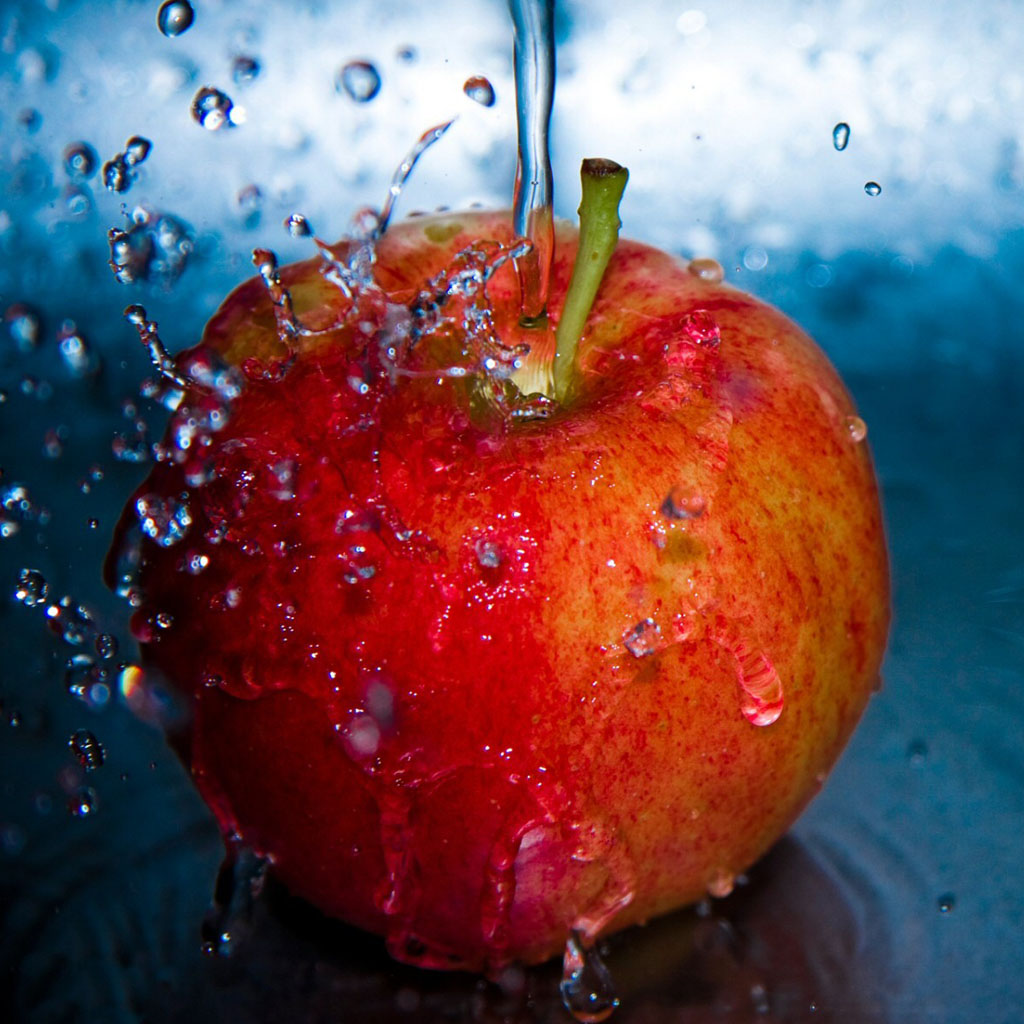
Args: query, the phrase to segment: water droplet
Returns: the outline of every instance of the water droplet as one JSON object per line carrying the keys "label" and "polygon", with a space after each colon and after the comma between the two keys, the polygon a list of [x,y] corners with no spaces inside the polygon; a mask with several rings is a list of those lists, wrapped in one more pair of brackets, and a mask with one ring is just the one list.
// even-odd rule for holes
{"label": "water droplet", "polygon": [[474,550],[478,564],[483,568],[496,569],[503,563],[503,553],[501,547],[497,542],[486,538],[479,538],[474,545]]}
{"label": "water droplet", "polygon": [[33,134],[38,131],[42,124],[42,116],[39,111],[33,108],[24,108],[18,112],[16,119],[19,126],[28,134]]}
{"label": "water droplet", "polygon": [[49,586],[43,574],[38,570],[23,567],[19,572],[17,585],[14,593],[15,599],[28,607],[34,607],[46,602],[49,591]]}
{"label": "water droplet", "polygon": [[733,874],[721,868],[708,882],[706,888],[710,897],[721,899],[730,895],[734,889],[736,880]]}
{"label": "water droplet", "polygon": [[948,892],[941,895],[938,899],[937,903],[940,913],[946,914],[951,912],[955,908],[956,900],[955,893]]}
{"label": "water droplet", "polygon": [[92,176],[96,172],[98,161],[98,156],[94,148],[83,140],[68,145],[63,152],[63,163],[65,171],[74,180],[84,180]]}
{"label": "water droplet", "polygon": [[703,516],[706,510],[706,501],[702,496],[691,489],[682,485],[676,485],[671,489],[661,505],[661,511],[667,518],[675,520],[684,520],[697,519]]}
{"label": "water droplet", "polygon": [[662,646],[660,627],[650,618],[646,618],[635,625],[623,635],[623,642],[626,648],[634,657],[639,658],[652,655]]}
{"label": "water droplet", "polygon": [[128,190],[132,181],[132,176],[126,160],[121,152],[104,164],[102,171],[102,179],[106,189],[116,193],[122,193]]}
{"label": "water droplet", "polygon": [[105,660],[109,660],[113,658],[117,655],[119,648],[119,643],[116,637],[111,634],[99,634],[95,641],[94,647],[98,656]]}
{"label": "water droplet", "polygon": [[838,122],[834,128],[832,134],[834,148],[838,151],[844,151],[849,143],[850,135],[850,126],[844,122]]}
{"label": "water droplet", "polygon": [[846,418],[846,426],[850,437],[856,444],[864,441],[867,435],[867,426],[864,420],[857,416],[851,415]]}
{"label": "water droplet", "polygon": [[192,522],[187,496],[166,498],[153,494],[147,494],[136,499],[135,508],[142,532],[162,547],[169,547],[179,542],[185,537]]}
{"label": "water droplet", "polygon": [[238,55],[232,63],[232,80],[239,85],[247,85],[255,80],[261,71],[260,63],[253,57],[246,55]]}
{"label": "water droplet", "polygon": [[721,338],[720,328],[717,321],[712,314],[705,310],[698,309],[685,317],[681,324],[682,330],[687,338],[696,344],[712,348],[716,347],[720,344]]}
{"label": "water droplet", "polygon": [[312,235],[313,231],[311,224],[303,214],[294,213],[288,216],[284,221],[284,225],[289,234],[293,237],[308,237]]}
{"label": "water droplet", "polygon": [[492,107],[495,102],[495,93],[492,85],[486,77],[480,76],[472,76],[466,80],[463,86],[463,90],[466,96],[475,102],[485,107]]}
{"label": "water droplet", "polygon": [[396,52],[397,59],[405,63],[412,63],[417,59],[418,53],[414,46],[406,45],[399,48]]}
{"label": "water droplet", "polygon": [[737,675],[743,694],[741,709],[744,716],[752,725],[764,727],[776,722],[783,711],[784,701],[782,684],[772,662],[761,650],[749,647],[744,640],[736,640],[730,646],[737,661]]}
{"label": "water droplet", "polygon": [[49,605],[46,609],[46,616],[53,631],[58,634],[65,643],[72,646],[82,646],[95,638],[96,632],[93,614],[85,606],[77,603],[69,596],[63,596],[58,603]]}
{"label": "water droplet", "polygon": [[758,983],[751,985],[750,994],[751,1001],[755,1014],[762,1016],[768,1016],[771,1012],[771,1002],[765,985]]}
{"label": "water droplet", "polygon": [[73,817],[86,818],[96,811],[98,804],[97,793],[90,787],[83,787],[72,794],[68,801],[68,811]]}
{"label": "water droplet", "polygon": [[922,739],[914,739],[907,745],[907,756],[909,761],[914,764],[920,764],[924,762],[928,755],[928,744]]}
{"label": "water droplet", "polygon": [[103,747],[91,731],[84,729],[78,729],[69,738],[68,745],[81,766],[87,771],[92,771],[102,766],[105,759],[105,752]]}
{"label": "water droplet", "polygon": [[196,123],[210,131],[216,131],[233,125],[232,117],[233,101],[222,91],[211,86],[204,86],[198,90],[193,99],[191,107],[191,116]]}
{"label": "water droplet", "polygon": [[126,141],[123,156],[126,163],[129,167],[133,167],[144,162],[147,158],[152,148],[152,144],[150,140],[141,136],[132,136]]}
{"label": "water droplet", "polygon": [[261,217],[263,197],[261,189],[255,184],[249,184],[240,189],[236,198],[238,208],[245,229],[255,228],[259,224]]}
{"label": "water droplet", "polygon": [[194,21],[195,12],[189,0],[165,0],[158,10],[157,19],[157,25],[160,31],[165,37],[173,38],[181,35],[191,27]]}
{"label": "water droplet", "polygon": [[716,260],[709,258],[698,258],[690,261],[687,268],[691,274],[708,283],[718,283],[724,280],[724,268]]}
{"label": "water droplet", "polygon": [[374,99],[381,89],[381,77],[375,66],[368,61],[356,60],[347,63],[340,69],[336,77],[335,87],[338,92],[345,92],[354,102],[365,103]]}
{"label": "water droplet", "polygon": [[619,1004],[609,972],[595,949],[585,949],[581,936],[574,930],[567,941],[563,957],[563,969],[560,987],[563,1003],[567,1011],[581,1024],[598,1024],[608,1019]]}
{"label": "water droplet", "polygon": [[101,366],[101,361],[75,323],[65,319],[58,330],[57,335],[59,353],[64,364],[73,377],[80,378],[90,376],[98,372]]}
{"label": "water droplet", "polygon": [[882,191],[881,185],[873,181],[867,181],[864,186],[864,190],[867,195],[874,197],[880,195]]}
{"label": "water droplet", "polygon": [[21,303],[16,303],[9,306],[4,313],[4,322],[11,338],[19,349],[24,352],[34,349],[38,344],[41,334],[41,321],[39,315],[30,307]]}

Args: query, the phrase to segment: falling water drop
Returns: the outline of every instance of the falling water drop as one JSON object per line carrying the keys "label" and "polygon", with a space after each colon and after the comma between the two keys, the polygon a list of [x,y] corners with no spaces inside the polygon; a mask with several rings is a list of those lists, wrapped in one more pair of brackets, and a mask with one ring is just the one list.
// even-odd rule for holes
{"label": "falling water drop", "polygon": [[208,131],[217,131],[233,125],[231,117],[233,109],[233,102],[223,91],[211,86],[204,86],[198,90],[193,99],[191,107],[191,115],[194,121]]}
{"label": "falling water drop", "polygon": [[173,38],[181,35],[189,29],[194,22],[195,12],[189,0],[167,0],[159,8],[157,16],[157,25],[161,33],[168,38]]}
{"label": "falling water drop", "polygon": [[495,102],[495,92],[491,82],[484,76],[472,76],[466,80],[463,86],[463,91],[467,97],[484,107],[492,107]]}
{"label": "falling water drop", "polygon": [[362,60],[355,60],[347,63],[338,71],[335,83],[336,91],[345,93],[354,101],[358,103],[367,103],[376,97],[381,87],[381,77],[375,66],[370,62]]}
{"label": "falling water drop", "polygon": [[867,195],[873,197],[880,195],[882,191],[881,185],[873,181],[867,181],[864,186],[864,190]]}
{"label": "falling water drop", "polygon": [[834,128],[832,134],[834,148],[838,151],[844,151],[849,143],[850,135],[850,126],[845,122],[838,122]]}
{"label": "falling water drop", "polygon": [[609,972],[595,949],[586,949],[579,933],[573,931],[567,941],[563,957],[563,972],[560,987],[563,1003],[567,1011],[581,1024],[598,1024],[608,1019],[619,1004]]}
{"label": "falling water drop", "polygon": [[259,75],[261,68],[259,60],[247,55],[238,55],[232,63],[232,79],[238,85],[247,85],[255,80]]}
{"label": "falling water drop", "polygon": [[42,573],[36,569],[24,568],[19,571],[18,580],[14,594],[16,600],[28,607],[35,607],[44,603],[47,599],[49,591],[49,585]]}

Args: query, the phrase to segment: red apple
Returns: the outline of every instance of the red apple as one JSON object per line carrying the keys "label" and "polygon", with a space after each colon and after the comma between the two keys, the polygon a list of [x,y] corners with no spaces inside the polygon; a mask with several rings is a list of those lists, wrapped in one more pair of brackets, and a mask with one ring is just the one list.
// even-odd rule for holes
{"label": "red apple", "polygon": [[[314,259],[241,285],[209,323],[201,345],[177,361],[193,380],[171,424],[164,455],[127,507],[110,565],[118,577],[140,531],[136,624],[148,672],[162,672],[192,697],[193,719],[185,746],[196,781],[227,829],[270,857],[279,878],[324,911],[386,936],[396,958],[433,967],[497,968],[513,960],[535,962],[561,952],[573,930],[586,942],[706,895],[720,894],[783,833],[823,782],[877,683],[888,623],[887,563],[877,490],[861,424],[837,375],[817,346],[781,313],[722,283],[712,264],[687,264],[637,242],[619,241],[589,316],[565,400],[526,399],[504,378],[520,343],[534,347],[514,377],[527,391],[551,358],[550,335],[518,326],[508,213],[474,212],[415,218],[389,229],[376,245],[372,282],[347,295],[356,243],[336,246],[334,267]],[[560,223],[551,284],[551,319],[559,321],[579,235]]]}

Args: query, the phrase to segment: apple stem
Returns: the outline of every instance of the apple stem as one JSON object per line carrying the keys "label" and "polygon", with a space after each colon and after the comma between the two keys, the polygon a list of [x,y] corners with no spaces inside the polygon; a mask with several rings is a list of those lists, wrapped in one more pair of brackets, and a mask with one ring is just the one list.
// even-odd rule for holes
{"label": "apple stem", "polygon": [[584,159],[581,169],[582,194],[579,208],[580,226],[579,245],[563,309],[556,330],[556,351],[553,364],[554,398],[564,402],[576,377],[576,353],[591,309],[608,263],[617,243],[620,226],[619,205],[628,177],[628,170],[610,159]]}

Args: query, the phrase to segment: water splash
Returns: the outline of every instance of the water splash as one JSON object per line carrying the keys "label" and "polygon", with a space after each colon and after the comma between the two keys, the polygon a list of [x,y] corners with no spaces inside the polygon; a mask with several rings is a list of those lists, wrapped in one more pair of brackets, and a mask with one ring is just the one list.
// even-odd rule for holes
{"label": "water splash", "polygon": [[586,949],[580,934],[574,931],[568,938],[563,956],[563,968],[560,986],[564,1008],[581,1024],[599,1024],[609,1018],[619,1004],[612,979],[596,948]]}
{"label": "water splash", "polygon": [[242,843],[240,839],[234,838],[229,843],[227,854],[219,872],[212,902],[201,927],[202,950],[207,956],[228,957],[232,955],[251,928],[256,902],[262,891],[270,861]]}
{"label": "water splash", "polygon": [[390,183],[384,205],[377,219],[379,224],[373,229],[373,237],[378,238],[385,232],[392,216],[395,205],[416,165],[423,153],[441,139],[454,122],[454,118],[435,126],[423,133],[397,168]]}

